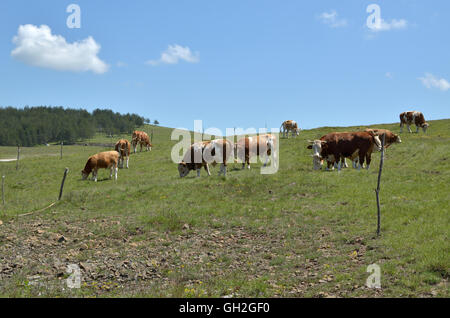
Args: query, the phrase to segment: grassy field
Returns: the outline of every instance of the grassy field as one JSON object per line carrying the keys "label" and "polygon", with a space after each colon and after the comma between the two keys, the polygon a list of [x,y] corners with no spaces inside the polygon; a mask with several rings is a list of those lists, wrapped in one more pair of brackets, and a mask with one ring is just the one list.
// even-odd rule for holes
{"label": "grassy field", "polygon": [[[171,129],[149,126],[142,129],[154,132],[154,150],[131,155],[129,169],[120,169],[117,182],[110,180],[107,170],[99,171],[99,182],[82,181],[80,172],[89,156],[107,148],[87,146],[65,146],[63,159],[59,159],[59,145],[22,148],[19,171],[14,162],[0,162],[0,174],[5,176],[5,206],[0,205],[0,297],[46,297],[222,297],[449,297],[450,233],[449,194],[450,172],[450,120],[431,121],[427,134],[401,134],[403,143],[393,145],[387,151],[381,186],[381,237],[376,236],[376,209],[375,192],[380,154],[376,153],[370,170],[314,171],[306,140],[317,138],[328,132],[357,130],[365,127],[327,127],[302,131],[296,139],[280,139],[280,170],[275,175],[261,175],[258,162],[250,171],[237,169],[241,166],[231,164],[226,178],[218,176],[219,167],[212,168],[213,176],[196,178],[194,171],[184,179],[179,179],[177,167],[170,159],[170,149],[176,142],[170,140]],[[381,267],[381,289],[366,288],[367,266],[375,263]],[[68,264],[77,264],[81,269],[81,289],[68,288],[65,280],[69,275],[66,270]],[[27,215],[23,214],[44,208],[56,200],[65,166],[69,171],[62,200],[50,208]],[[15,147],[0,147],[0,159],[15,158]],[[375,126],[399,133],[398,123]],[[110,138],[98,136],[90,142],[111,142]]]}

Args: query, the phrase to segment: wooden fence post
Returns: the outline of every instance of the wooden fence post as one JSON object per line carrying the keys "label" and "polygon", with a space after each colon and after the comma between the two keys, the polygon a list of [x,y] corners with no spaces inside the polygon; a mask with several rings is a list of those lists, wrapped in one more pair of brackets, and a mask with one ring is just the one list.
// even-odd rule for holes
{"label": "wooden fence post", "polygon": [[380,235],[381,219],[380,202],[379,197],[380,187],[381,177],[383,166],[384,160],[385,146],[384,148],[385,142],[385,138],[386,134],[383,134],[383,138],[381,142],[381,148],[382,146],[381,152],[381,156],[379,172],[378,177],[377,187],[375,191],[376,192],[377,210],[377,233],[378,237]]}
{"label": "wooden fence post", "polygon": [[19,167],[20,151],[20,145],[18,145],[17,148],[17,158],[16,165],[16,169],[17,171]]}
{"label": "wooden fence post", "polygon": [[67,168],[65,168],[65,169],[61,185],[59,194],[58,201],[60,201],[62,196],[63,190],[64,185],[66,177],[68,173],[69,169]]}
{"label": "wooden fence post", "polygon": [[60,155],[60,159],[64,158],[63,157],[63,141],[61,141]]}
{"label": "wooden fence post", "polygon": [[2,176],[2,200],[3,206],[5,205],[4,190],[4,186],[5,176]]}

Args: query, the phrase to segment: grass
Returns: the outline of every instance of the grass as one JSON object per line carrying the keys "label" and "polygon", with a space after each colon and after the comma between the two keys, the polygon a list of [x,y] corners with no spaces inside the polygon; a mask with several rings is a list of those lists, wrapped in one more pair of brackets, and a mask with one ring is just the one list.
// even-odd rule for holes
{"label": "grass", "polygon": [[[219,167],[212,168],[213,176],[195,178],[195,172],[180,180],[176,166],[170,159],[170,150],[176,142],[170,140],[171,129],[146,125],[143,129],[154,134],[152,151],[133,154],[130,159],[130,169],[120,169],[117,182],[109,180],[109,171],[99,171],[99,182],[82,181],[80,173],[88,156],[108,148],[85,146],[65,146],[63,159],[59,158],[59,145],[22,148],[19,171],[15,162],[0,162],[0,174],[5,176],[5,206],[0,205],[0,295],[6,297],[218,297],[226,295],[236,297],[449,297],[449,203],[448,186],[450,179],[450,120],[431,121],[427,134],[401,134],[403,143],[394,145],[387,150],[381,185],[382,223],[380,237],[376,237],[376,212],[375,193],[380,153],[374,154],[371,170],[314,171],[306,140],[318,138],[327,132],[357,130],[365,127],[326,127],[304,131],[296,138],[280,140],[280,170],[275,175],[260,175],[261,164],[253,164],[251,170],[234,170],[231,163],[227,178],[217,177]],[[65,283],[67,264],[81,265],[82,285],[80,289],[68,289]],[[381,266],[381,290],[365,288],[367,266],[374,263]],[[50,209],[25,216],[21,214],[43,208],[56,200],[65,166],[69,168],[63,199]],[[15,158],[16,147],[0,147],[0,159]],[[111,143],[111,138],[100,135],[88,142]],[[375,126],[398,132],[398,123]],[[62,235],[67,240],[58,242]]]}

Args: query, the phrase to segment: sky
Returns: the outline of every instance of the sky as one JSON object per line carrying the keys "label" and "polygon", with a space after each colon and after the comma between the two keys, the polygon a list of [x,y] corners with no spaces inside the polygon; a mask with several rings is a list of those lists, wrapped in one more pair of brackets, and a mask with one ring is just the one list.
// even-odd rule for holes
{"label": "sky", "polygon": [[[45,105],[87,109],[108,108],[121,113],[136,113],[168,127],[193,129],[194,120],[202,120],[204,128],[278,128],[284,120],[293,119],[304,129],[326,126],[364,125],[399,122],[399,113],[410,110],[422,110],[427,120],[450,118],[450,42],[448,36],[450,28],[450,1],[420,1],[411,0],[381,1],[359,1],[235,0],[221,1],[199,0],[106,1],[102,0],[41,1],[1,0],[0,8],[0,106],[20,107]],[[80,8],[78,20],[74,10],[71,3]],[[375,3],[379,10],[366,10]]]}

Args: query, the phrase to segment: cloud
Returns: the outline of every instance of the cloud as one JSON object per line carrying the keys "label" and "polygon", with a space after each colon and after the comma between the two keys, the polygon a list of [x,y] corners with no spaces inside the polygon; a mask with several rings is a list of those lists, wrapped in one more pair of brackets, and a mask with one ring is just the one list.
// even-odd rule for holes
{"label": "cloud", "polygon": [[385,75],[387,78],[393,78],[393,73],[389,72],[386,72]]}
{"label": "cloud", "polygon": [[338,17],[338,13],[334,10],[330,11],[332,12],[323,12],[319,17],[320,20],[325,24],[329,25],[333,28],[335,28],[347,26],[347,20],[345,19],[339,19]]}
{"label": "cloud", "polygon": [[434,76],[433,74],[427,73],[426,72],[425,77],[420,77],[418,78],[423,84],[425,86],[428,88],[437,88],[443,91],[446,91],[450,89],[450,82],[443,78],[439,79]]}
{"label": "cloud", "polygon": [[403,19],[392,19],[391,22],[386,22],[384,19],[380,18],[380,23],[378,24],[373,24],[369,29],[374,32],[376,32],[394,30],[406,29],[408,25],[408,24],[407,20]]}
{"label": "cloud", "polygon": [[153,66],[161,64],[178,64],[179,60],[183,60],[189,63],[195,63],[199,62],[199,54],[197,51],[194,55],[191,51],[189,47],[183,47],[179,45],[175,44],[176,45],[169,45],[167,50],[162,53],[160,59],[156,60],[150,60],[145,63]]}
{"label": "cloud", "polygon": [[17,60],[29,65],[61,71],[83,72],[90,71],[99,74],[106,73],[109,67],[106,63],[99,59],[97,55],[101,47],[91,36],[81,41],[71,43],[67,43],[66,39],[60,35],[53,35],[50,28],[46,25],[37,26],[28,24],[26,25],[20,25],[18,31],[17,35],[13,37],[13,42],[17,47],[11,52],[11,56]]}

